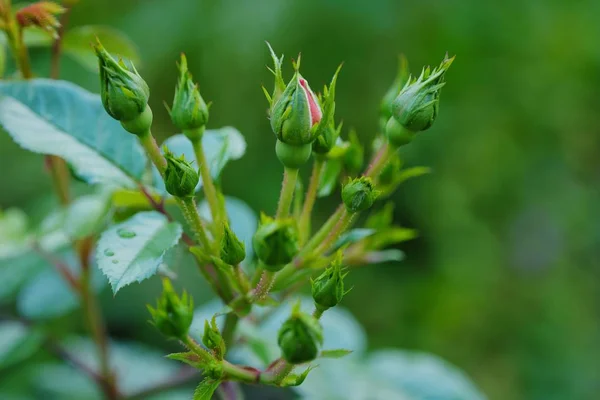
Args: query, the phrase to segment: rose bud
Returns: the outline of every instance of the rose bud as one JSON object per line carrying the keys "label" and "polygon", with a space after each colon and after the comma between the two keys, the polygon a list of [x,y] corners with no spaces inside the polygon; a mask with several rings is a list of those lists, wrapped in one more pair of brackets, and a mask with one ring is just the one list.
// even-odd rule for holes
{"label": "rose bud", "polygon": [[204,331],[202,339],[203,344],[209,349],[213,351],[218,360],[222,360],[226,352],[226,345],[224,340],[217,326],[215,317],[213,316],[210,323],[207,319],[205,322]]}
{"label": "rose bud", "polygon": [[169,280],[166,278],[163,279],[163,291],[157,302],[157,308],[152,308],[151,306],[147,306],[152,317],[151,321],[159,331],[165,336],[180,339],[185,338],[192,323],[194,311],[192,298],[184,291],[181,298],[176,294]]}
{"label": "rose bud", "polygon": [[117,63],[98,41],[94,48],[99,60],[101,98],[105,109],[110,116],[119,121],[128,132],[141,136],[146,135],[149,131],[152,121],[152,112],[148,106],[149,90],[148,86],[138,73],[132,63],[131,69],[121,60]]}
{"label": "rose bud", "polygon": [[257,257],[267,270],[275,272],[281,269],[292,260],[299,250],[296,224],[293,219],[274,219],[264,215],[261,215],[261,222],[253,238],[253,247]]}
{"label": "rose bud", "polygon": [[342,198],[348,212],[353,213],[359,212],[370,208],[379,194],[379,192],[375,190],[372,180],[367,177],[362,177],[358,178],[355,178],[342,187]]}
{"label": "rose bud", "polygon": [[201,96],[197,85],[193,82],[191,74],[188,69],[187,62],[185,55],[181,53],[181,60],[178,65],[179,71],[179,77],[170,114],[173,124],[179,129],[183,131],[190,140],[200,140],[205,126],[209,118],[209,108]]}
{"label": "rose bud", "polygon": [[344,291],[344,279],[347,274],[344,271],[341,265],[342,257],[341,251],[333,262],[331,266],[326,269],[321,275],[314,280],[311,280],[312,294],[316,309],[321,313],[330,308],[336,306],[347,292]]}
{"label": "rose bud", "polygon": [[167,162],[167,167],[165,171],[165,185],[167,192],[176,197],[183,198],[193,196],[195,192],[195,189],[199,182],[199,176],[197,170],[191,166],[191,163],[187,161],[183,154],[178,158],[176,157],[166,149],[165,154],[165,158]]}
{"label": "rose bud", "polygon": [[437,117],[439,106],[439,97],[441,88],[445,85],[444,76],[454,59],[446,57],[438,67],[431,71],[429,67],[424,69],[419,77],[410,79],[393,102],[392,109],[393,116],[401,126],[413,132],[417,132],[425,130],[431,127]]}
{"label": "rose bud", "polygon": [[246,255],[245,250],[245,245],[235,234],[230,228],[228,224],[224,224],[224,233],[221,240],[221,245],[220,256],[223,261],[228,264],[233,265],[237,265],[244,260]]}
{"label": "rose bud", "polygon": [[293,309],[290,318],[284,322],[279,331],[278,336],[278,344],[281,349],[283,358],[291,364],[299,364],[314,360],[318,354],[320,345],[323,343],[323,336],[322,329],[317,319],[311,316],[301,312],[299,304],[296,304]]}
{"label": "rose bud", "polygon": [[277,137],[276,153],[281,162],[288,168],[298,168],[308,160],[312,151],[311,145],[315,138],[315,128],[322,118],[322,112],[317,98],[310,88],[308,82],[299,74],[299,61],[295,66],[296,72],[278,100],[272,106],[270,118],[271,126]]}

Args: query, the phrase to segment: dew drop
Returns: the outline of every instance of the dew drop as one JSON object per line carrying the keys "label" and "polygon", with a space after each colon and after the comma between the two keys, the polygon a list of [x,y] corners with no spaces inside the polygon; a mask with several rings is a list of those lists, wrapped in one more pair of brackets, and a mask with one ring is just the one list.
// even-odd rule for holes
{"label": "dew drop", "polygon": [[117,234],[122,238],[132,238],[136,236],[136,233],[128,229],[124,228],[121,228],[117,230]]}
{"label": "dew drop", "polygon": [[104,251],[104,255],[108,257],[112,257],[114,254],[114,252],[113,251],[109,249],[105,249]]}
{"label": "dew drop", "polygon": [[114,264],[118,264],[119,262],[119,260],[115,259],[113,259],[112,262]]}

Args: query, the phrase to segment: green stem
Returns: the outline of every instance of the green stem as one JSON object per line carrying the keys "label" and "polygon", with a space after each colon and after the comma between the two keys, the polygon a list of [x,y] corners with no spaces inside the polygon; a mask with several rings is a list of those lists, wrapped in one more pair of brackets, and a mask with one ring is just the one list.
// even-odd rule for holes
{"label": "green stem", "polygon": [[160,150],[153,135],[148,131],[145,135],[139,136],[139,139],[141,144],[152,162],[157,168],[159,172],[163,178],[167,167],[167,162],[164,156]]}
{"label": "green stem", "polygon": [[373,178],[378,176],[389,160],[390,157],[393,153],[395,151],[391,145],[386,141],[375,155],[366,171],[365,170],[364,176],[371,177]]}
{"label": "green stem", "polygon": [[325,310],[319,309],[321,308],[316,307],[313,313],[313,317],[317,319],[320,319],[322,316]]}
{"label": "green stem", "polygon": [[273,373],[273,384],[278,385],[280,385],[283,380],[293,371],[294,367],[294,365],[289,363],[284,360],[282,360],[281,365],[276,367],[275,371]]}
{"label": "green stem", "polygon": [[211,253],[211,249],[210,242],[208,237],[202,220],[200,216],[193,197],[181,198],[175,198],[182,211],[185,218],[192,230],[196,239],[204,248],[205,252]]}
{"label": "green stem", "polygon": [[338,221],[335,225],[333,229],[329,234],[325,240],[314,250],[313,254],[318,255],[323,255],[335,242],[351,223],[353,218],[355,214],[350,214],[344,206],[341,216]]}
{"label": "green stem", "polygon": [[203,148],[201,138],[191,141],[199,168],[200,173],[202,180],[203,190],[211,212],[213,221],[216,227],[220,227],[223,222],[221,218],[219,200],[216,188],[212,179]]}
{"label": "green stem", "polygon": [[278,204],[276,218],[284,218],[288,217],[290,208],[292,201],[299,170],[286,167],[284,167],[284,176],[282,184],[280,196]]}
{"label": "green stem", "polygon": [[233,343],[235,331],[239,322],[239,318],[235,313],[231,312],[226,315],[225,322],[222,335],[224,341],[228,348],[232,347],[234,343]]}
{"label": "green stem", "polygon": [[300,243],[304,243],[309,235],[310,231],[311,214],[316,200],[317,192],[320,178],[324,165],[324,161],[321,157],[317,157],[314,162],[313,168],[303,207],[299,220]]}
{"label": "green stem", "polygon": [[298,258],[304,256],[310,252],[320,244],[322,243],[325,238],[329,235],[332,230],[339,221],[341,217],[346,211],[345,205],[341,204],[336,210],[313,237],[309,241],[303,248],[299,254]]}
{"label": "green stem", "polygon": [[264,269],[262,273],[259,281],[252,293],[251,297],[252,301],[261,300],[265,298],[268,294],[273,285],[275,278],[275,273],[271,271]]}
{"label": "green stem", "polygon": [[191,351],[198,355],[202,360],[202,361],[207,362],[216,361],[215,357],[207,350],[198,344],[191,336],[187,335],[187,336],[181,339],[182,343]]}

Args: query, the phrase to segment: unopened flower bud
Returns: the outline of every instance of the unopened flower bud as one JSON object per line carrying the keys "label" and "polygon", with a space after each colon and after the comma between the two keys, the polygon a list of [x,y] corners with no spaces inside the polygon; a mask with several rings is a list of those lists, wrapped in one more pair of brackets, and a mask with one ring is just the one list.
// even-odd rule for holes
{"label": "unopened flower bud", "polygon": [[205,320],[205,324],[204,331],[202,339],[203,344],[209,349],[213,351],[215,355],[218,359],[222,359],[226,351],[226,345],[217,326],[214,315],[211,321]]}
{"label": "unopened flower bud", "polygon": [[293,219],[275,219],[262,215],[260,224],[253,238],[253,246],[255,253],[267,270],[274,271],[278,271],[291,261],[299,250],[296,224]]}
{"label": "unopened flower bud", "polygon": [[446,57],[439,66],[431,71],[429,67],[425,68],[417,79],[414,78],[410,79],[396,98],[393,103],[392,109],[393,117],[405,128],[413,132],[417,132],[425,130],[431,127],[437,117],[439,106],[439,97],[441,88],[445,85],[444,76],[454,59]]}
{"label": "unopened flower bud", "polygon": [[245,245],[235,234],[230,228],[228,224],[224,224],[224,233],[221,240],[221,245],[220,256],[223,261],[228,264],[233,265],[237,265],[244,260],[246,255],[245,250]]}
{"label": "unopened flower bud", "polygon": [[334,261],[331,266],[326,269],[321,275],[311,282],[312,286],[312,295],[317,309],[322,312],[337,305],[341,300],[345,294],[344,287],[344,279],[347,273],[344,273],[341,263],[342,260],[341,251],[339,255]]}
{"label": "unopened flower bud", "polygon": [[185,159],[184,155],[182,155],[178,158],[167,150],[165,156],[167,163],[167,167],[165,171],[165,185],[167,192],[176,197],[181,197],[181,198],[193,196],[195,192],[195,189],[199,182],[199,178],[197,170],[193,168],[190,162]]}
{"label": "unopened flower bud", "polygon": [[147,307],[152,317],[152,322],[159,331],[166,336],[181,339],[187,336],[188,331],[193,319],[193,302],[191,297],[184,291],[181,298],[177,295],[168,279],[164,277],[163,282],[163,291],[157,302],[157,308]]}
{"label": "unopened flower bud", "polygon": [[192,140],[199,140],[203,130],[209,118],[209,108],[201,96],[197,85],[193,82],[191,74],[188,69],[187,62],[185,55],[181,53],[181,59],[178,65],[179,71],[179,77],[170,114],[173,123],[176,127],[184,132]]}
{"label": "unopened flower bud", "polygon": [[51,1],[40,1],[21,8],[15,13],[15,17],[20,27],[25,28],[31,26],[36,26],[48,32],[54,37],[58,37],[57,29],[60,27],[60,23],[56,16],[65,12],[66,10],[63,6]]}
{"label": "unopened flower bud", "polygon": [[351,180],[342,188],[342,198],[347,210],[351,213],[359,212],[370,208],[379,194],[379,192],[375,190],[372,180],[367,177],[362,177]]}
{"label": "unopened flower bud", "polygon": [[318,154],[324,155],[330,152],[335,145],[338,138],[339,138],[342,126],[341,122],[336,128],[333,121],[317,131],[320,132],[319,133],[312,145],[313,151]]}
{"label": "unopened flower bud", "polygon": [[152,121],[152,113],[148,105],[149,87],[131,63],[131,69],[121,60],[117,63],[98,41],[94,47],[99,60],[101,98],[105,109],[109,115],[120,122],[126,130],[137,135],[144,135],[149,131]]}
{"label": "unopened flower bud", "polygon": [[300,311],[299,303],[292,309],[292,314],[289,319],[285,321],[279,331],[278,338],[278,344],[281,349],[283,358],[291,364],[299,364],[314,360],[318,354],[320,345],[323,343],[323,336],[322,329],[317,319]]}

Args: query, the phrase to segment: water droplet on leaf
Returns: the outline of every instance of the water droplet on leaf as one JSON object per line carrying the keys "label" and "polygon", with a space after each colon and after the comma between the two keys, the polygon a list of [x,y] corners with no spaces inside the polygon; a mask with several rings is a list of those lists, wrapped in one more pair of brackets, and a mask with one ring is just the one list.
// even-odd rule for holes
{"label": "water droplet on leaf", "polygon": [[112,262],[114,264],[118,264],[119,262],[119,260],[115,259],[113,259]]}
{"label": "water droplet on leaf", "polygon": [[104,255],[108,257],[110,257],[114,255],[114,252],[113,251],[109,249],[105,249],[104,251]]}
{"label": "water droplet on leaf", "polygon": [[132,238],[136,236],[136,233],[128,229],[124,228],[121,228],[117,230],[117,234],[122,238]]}

